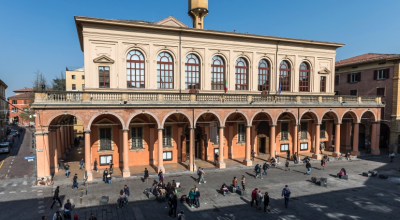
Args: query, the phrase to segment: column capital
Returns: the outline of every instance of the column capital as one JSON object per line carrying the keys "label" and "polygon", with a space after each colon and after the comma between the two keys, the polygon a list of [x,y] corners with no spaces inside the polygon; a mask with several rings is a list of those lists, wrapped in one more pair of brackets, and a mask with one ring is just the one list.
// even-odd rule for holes
{"label": "column capital", "polygon": [[340,122],[336,123],[333,124],[337,125],[341,125],[343,123],[338,123]]}
{"label": "column capital", "polygon": [[160,131],[164,130],[164,128],[158,128],[158,131]]}
{"label": "column capital", "polygon": [[253,125],[247,125],[244,127],[249,128],[253,127],[251,126]]}
{"label": "column capital", "polygon": [[195,128],[197,127],[191,127],[188,129],[193,130],[197,129]]}
{"label": "column capital", "polygon": [[360,124],[360,122],[353,122],[353,124]]}
{"label": "column capital", "polygon": [[315,125],[318,126],[316,125],[320,126],[322,124],[320,123],[314,123],[314,125]]}
{"label": "column capital", "polygon": [[221,126],[217,128],[221,129],[224,129],[226,127],[224,126]]}
{"label": "column capital", "polygon": [[129,132],[129,129],[122,129],[123,132]]}
{"label": "column capital", "polygon": [[91,130],[85,130],[83,131],[85,134],[88,133],[90,134]]}
{"label": "column capital", "polygon": [[278,125],[276,124],[272,124],[268,126],[272,127],[276,127]]}
{"label": "column capital", "polygon": [[382,122],[380,121],[375,121],[370,123],[374,124],[380,124]]}
{"label": "column capital", "polygon": [[47,136],[49,132],[35,132],[35,136]]}

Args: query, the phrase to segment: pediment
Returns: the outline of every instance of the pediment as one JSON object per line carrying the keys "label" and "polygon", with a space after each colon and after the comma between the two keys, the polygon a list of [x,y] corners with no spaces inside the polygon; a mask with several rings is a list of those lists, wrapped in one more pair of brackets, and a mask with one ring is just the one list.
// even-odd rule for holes
{"label": "pediment", "polygon": [[109,119],[105,118],[103,119],[102,119],[95,123],[95,125],[112,125],[116,123],[112,121]]}
{"label": "pediment", "polygon": [[105,55],[101,55],[103,56],[100,56],[94,59],[93,62],[96,63],[109,63],[113,64],[114,62],[114,60],[109,57]]}
{"label": "pediment", "polygon": [[319,71],[317,72],[320,74],[330,74],[330,70],[329,70],[325,67],[323,68]]}
{"label": "pediment", "polygon": [[170,16],[157,22],[155,22],[155,24],[162,25],[178,27],[189,27],[174,17],[172,16]]}

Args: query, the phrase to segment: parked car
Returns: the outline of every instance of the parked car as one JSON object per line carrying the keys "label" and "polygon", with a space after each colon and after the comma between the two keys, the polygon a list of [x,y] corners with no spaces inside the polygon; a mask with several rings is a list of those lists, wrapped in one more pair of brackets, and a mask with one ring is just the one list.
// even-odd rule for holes
{"label": "parked car", "polygon": [[10,151],[10,143],[8,142],[0,142],[0,153],[9,153]]}
{"label": "parked car", "polygon": [[12,145],[14,142],[14,136],[12,135],[8,135],[6,139],[6,142],[8,142]]}

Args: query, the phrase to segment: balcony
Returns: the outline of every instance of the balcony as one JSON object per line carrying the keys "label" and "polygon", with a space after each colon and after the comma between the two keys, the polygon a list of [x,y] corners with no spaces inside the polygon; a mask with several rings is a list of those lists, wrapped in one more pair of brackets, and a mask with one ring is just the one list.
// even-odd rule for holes
{"label": "balcony", "polygon": [[216,94],[194,93],[190,94],[186,93],[161,93],[121,92],[81,92],[77,91],[57,92],[53,92],[49,91],[44,93],[35,93],[35,99],[33,105],[37,107],[44,106],[48,107],[55,106],[100,106],[136,106],[134,107],[145,106],[149,107],[152,106],[178,106],[182,107],[187,106],[195,107],[216,106],[252,106],[256,107],[271,106],[307,106],[311,107],[344,106],[353,106],[357,107],[374,106],[383,106],[380,97],[370,96],[347,96],[289,95],[233,94]]}

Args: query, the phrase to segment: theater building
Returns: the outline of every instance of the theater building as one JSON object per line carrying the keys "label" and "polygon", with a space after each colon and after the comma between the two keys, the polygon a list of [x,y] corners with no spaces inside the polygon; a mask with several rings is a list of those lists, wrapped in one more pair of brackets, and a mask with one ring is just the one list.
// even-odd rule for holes
{"label": "theater building", "polygon": [[[381,102],[379,97],[334,96],[335,62],[336,49],[344,45],[337,43],[266,36],[202,29],[205,16],[208,12],[206,1],[190,1],[200,5],[189,5],[189,13],[194,21],[194,28],[190,28],[172,16],[155,23],[129,20],[116,20],[76,16],[75,21],[81,48],[84,53],[85,79],[85,91],[35,93],[36,129],[38,177],[48,176],[57,170],[58,161],[71,146],[73,139],[73,121],[75,117],[83,122],[85,142],[84,153],[89,180],[94,160],[100,161],[100,169],[105,168],[108,160],[113,159],[116,168],[120,168],[124,177],[130,176],[130,167],[148,165],[168,173],[167,165],[177,163],[183,164],[191,171],[196,169],[195,160],[214,161],[217,151],[219,155],[216,166],[222,169],[226,167],[225,161],[233,159],[248,166],[253,165],[250,156],[252,149],[259,154],[274,157],[289,150],[293,153],[312,153],[314,158],[321,158],[320,147],[321,142],[337,156],[350,150],[353,155],[358,155],[358,131],[361,118],[370,117],[373,132],[379,130]],[[379,154],[376,136],[372,136],[372,154]]]}

